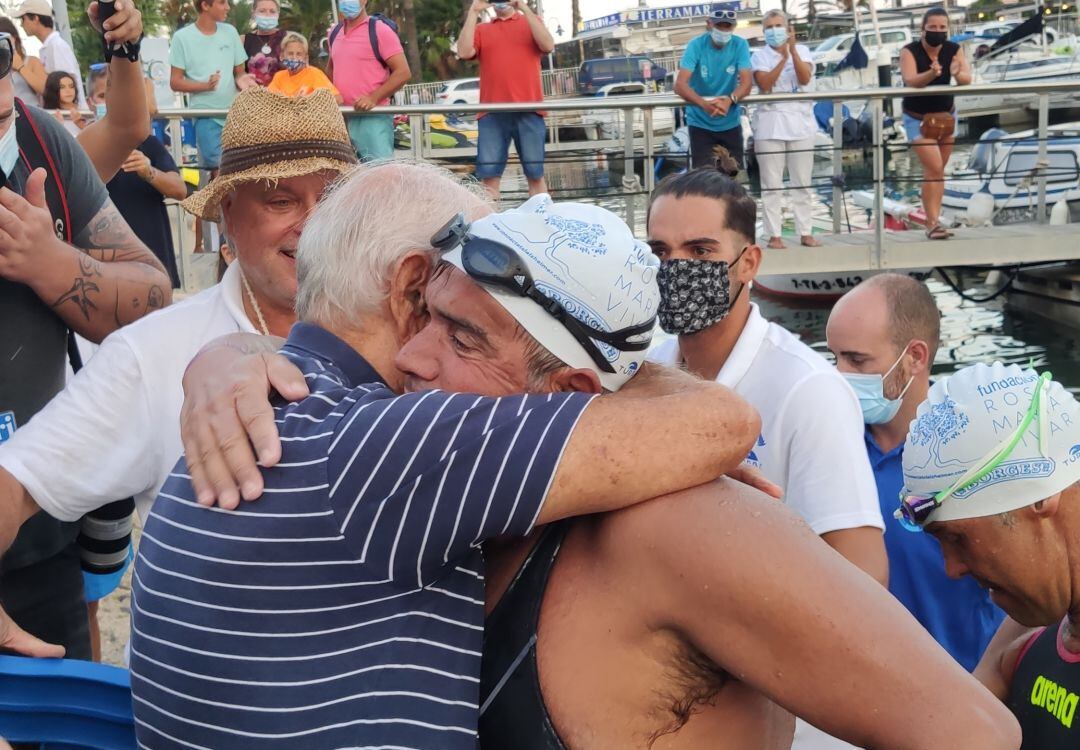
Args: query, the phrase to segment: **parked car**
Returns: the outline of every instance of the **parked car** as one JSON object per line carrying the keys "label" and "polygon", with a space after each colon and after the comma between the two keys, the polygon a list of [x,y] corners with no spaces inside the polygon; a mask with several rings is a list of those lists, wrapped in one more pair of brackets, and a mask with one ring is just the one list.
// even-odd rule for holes
{"label": "parked car", "polygon": [[[891,58],[895,60],[899,58],[900,50],[907,44],[913,41],[913,35],[908,28],[882,28],[881,33],[881,41],[879,42],[877,33],[871,30],[860,32],[860,41],[872,65],[876,58],[879,46],[883,45],[888,51]],[[818,75],[824,74],[844,59],[851,50],[855,37],[853,32],[830,37],[821,42],[812,52]]]}
{"label": "parked car", "polygon": [[592,59],[583,62],[578,73],[579,92],[583,95],[596,95],[605,85],[635,82],[646,84],[664,81],[667,72],[663,67],[656,65],[648,56],[637,55],[633,56]]}
{"label": "parked car", "polygon": [[437,93],[435,98],[437,104],[479,104],[479,98],[480,78],[463,78],[445,82],[443,88]]}

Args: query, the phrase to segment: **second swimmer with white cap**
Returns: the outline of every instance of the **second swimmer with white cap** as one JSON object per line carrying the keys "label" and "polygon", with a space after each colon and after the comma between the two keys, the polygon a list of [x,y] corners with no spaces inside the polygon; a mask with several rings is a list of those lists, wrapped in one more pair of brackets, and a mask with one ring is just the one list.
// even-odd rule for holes
{"label": "second swimmer with white cap", "polygon": [[[1015,748],[1018,741],[1008,713],[937,645],[882,587],[831,550],[786,506],[735,482],[723,481],[622,510],[550,524],[525,539],[506,539],[485,545],[487,612],[480,693],[480,746],[487,749],[556,750],[563,748],[790,748],[793,725],[790,710],[861,746],[901,748]],[[449,226],[438,242],[446,254],[425,291],[431,323],[402,347],[396,361],[408,388],[502,393],[615,390],[630,382],[639,358],[618,339],[638,336],[637,325],[652,318],[659,300],[654,258],[619,219],[603,209],[536,196],[520,208]],[[612,434],[613,445],[640,440],[640,434]],[[600,459],[597,473],[614,472],[614,463]],[[689,436],[676,431],[670,439],[680,443]],[[643,422],[641,433],[657,429]]]}
{"label": "second swimmer with white cap", "polygon": [[999,363],[973,365],[935,384],[916,414],[904,451],[905,486],[895,515],[908,529],[923,529],[939,540],[950,576],[970,575],[990,590],[992,600],[1009,614],[974,674],[1013,710],[1022,727],[1025,749],[1062,750],[1080,747],[1080,445],[1080,406],[1072,394],[1047,374]]}

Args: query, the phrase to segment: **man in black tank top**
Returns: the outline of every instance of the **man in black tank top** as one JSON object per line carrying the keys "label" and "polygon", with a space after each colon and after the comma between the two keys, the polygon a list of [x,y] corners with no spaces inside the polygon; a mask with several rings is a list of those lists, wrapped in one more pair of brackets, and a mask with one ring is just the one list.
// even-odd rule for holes
{"label": "man in black tank top", "polygon": [[[939,223],[943,193],[945,168],[952,153],[954,140],[951,129],[940,127],[947,120],[955,124],[954,97],[950,94],[936,94],[903,97],[903,123],[908,140],[921,163],[923,171],[922,206],[927,218],[927,236],[931,239],[946,239],[952,234]],[[959,86],[971,83],[971,72],[962,50],[957,44],[948,41],[949,19],[947,11],[942,8],[932,8],[923,17],[921,39],[907,45],[901,50],[900,67],[905,86],[915,88],[948,86],[954,79]]]}
{"label": "man in black tank top", "polygon": [[907,527],[924,529],[939,540],[949,575],[970,575],[990,590],[991,599],[1009,615],[988,647],[974,675],[1013,711],[1022,728],[1024,750],[1062,750],[1080,747],[1080,589],[1076,585],[1080,572],[1080,403],[1048,374],[997,363],[970,367],[934,384],[918,412],[905,448],[905,491],[897,512]]}

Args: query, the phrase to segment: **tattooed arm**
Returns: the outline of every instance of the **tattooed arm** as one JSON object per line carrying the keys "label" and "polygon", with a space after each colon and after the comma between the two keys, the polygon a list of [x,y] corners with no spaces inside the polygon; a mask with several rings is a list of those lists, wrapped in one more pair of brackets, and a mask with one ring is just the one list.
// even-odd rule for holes
{"label": "tattooed arm", "polygon": [[36,170],[27,183],[24,198],[5,188],[0,191],[0,276],[30,286],[74,331],[94,342],[99,342],[115,329],[171,302],[171,285],[167,274],[152,253],[134,234],[111,201],[107,200],[75,240],[78,247],[72,247],[56,237],[44,194],[45,170]]}

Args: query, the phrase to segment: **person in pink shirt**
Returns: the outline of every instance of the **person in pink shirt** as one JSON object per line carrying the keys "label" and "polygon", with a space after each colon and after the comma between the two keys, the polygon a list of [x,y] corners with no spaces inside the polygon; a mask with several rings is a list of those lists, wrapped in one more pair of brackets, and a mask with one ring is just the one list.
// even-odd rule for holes
{"label": "person in pink shirt", "polygon": [[[340,91],[345,105],[351,105],[357,112],[366,112],[377,106],[389,104],[391,96],[411,79],[411,72],[394,26],[381,16],[371,16],[366,11],[367,0],[342,0],[337,4],[343,20],[330,31],[330,61],[327,72],[336,88]],[[365,160],[392,158],[394,146],[393,116],[380,114],[347,118],[350,137],[361,158]]]}

